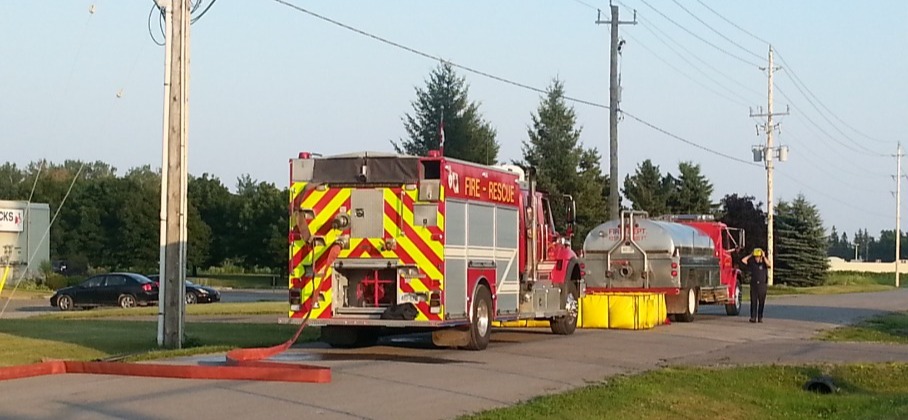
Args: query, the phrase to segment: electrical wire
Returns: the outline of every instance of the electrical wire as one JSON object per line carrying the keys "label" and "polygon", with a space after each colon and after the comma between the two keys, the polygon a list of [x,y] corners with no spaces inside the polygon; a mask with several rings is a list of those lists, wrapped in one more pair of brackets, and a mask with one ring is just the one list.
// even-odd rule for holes
{"label": "electrical wire", "polygon": [[699,3],[704,7],[716,15],[720,18],[734,27],[739,30],[755,39],[768,45],[771,43],[754,34],[740,26],[724,16],[713,9],[701,0],[695,0]]}
{"label": "electrical wire", "polygon": [[821,189],[815,188],[803,182],[797,177],[789,175],[783,171],[779,171],[777,166],[777,174],[822,196],[848,207],[861,212],[864,214],[868,214],[886,218],[889,218],[890,216],[856,206],[849,202],[841,199],[824,191]]}
{"label": "electrical wire", "polygon": [[726,36],[721,32],[717,30],[710,25],[688,9],[677,0],[672,0],[675,4],[699,22],[705,26],[713,32],[725,40],[745,52],[759,59],[763,58],[762,56],[751,51],[745,47],[733,40]]}
{"label": "electrical wire", "polygon": [[697,34],[685,26],[681,24],[650,4],[650,3],[645,0],[638,0],[673,24],[697,39],[719,51],[743,63],[756,67],[760,67],[760,64],[751,61],[729,51],[717,45]]}
{"label": "electrical wire", "polygon": [[[539,93],[545,93],[545,90],[514,81],[469,67],[441,59],[441,58],[389,40],[326,17],[284,0],[273,0],[276,2],[300,12],[389,45],[435,61],[442,61],[456,68],[514,86]],[[624,115],[651,129],[676,140],[714,155],[743,164],[749,167],[762,168],[763,165],[738,158],[732,155],[721,152],[699,144],[669,131],[626,111],[620,110]],[[827,194],[806,184],[795,178],[782,173],[783,177],[790,178],[796,183],[848,206],[869,214],[879,214],[858,208],[833,196]],[[598,108],[609,109],[608,106],[590,101],[565,96],[564,100],[570,101]]]}
{"label": "electrical wire", "polygon": [[[737,99],[733,97],[714,89],[706,84],[701,82],[695,78],[674,65],[664,58],[659,54],[629,34],[623,35],[627,37],[647,51],[651,53],[654,57],[662,62],[667,66],[696,84],[713,93],[718,96],[736,104],[746,107],[749,106],[745,98]],[[701,74],[705,74],[701,70]],[[695,67],[699,71],[700,69]]]}
{"label": "electrical wire", "polygon": [[[891,144],[891,142],[875,138],[864,133],[850,125],[836,114],[817,97],[803,82],[794,70],[785,60],[781,53],[777,51],[775,53],[785,67],[787,71],[786,73],[791,75],[796,87],[799,85],[804,88],[809,95],[818,102],[817,103],[839,122],[856,133],[867,139],[880,143],[884,143]],[[836,127],[837,131],[847,138],[848,138],[846,134]],[[835,125],[827,119],[825,120],[835,127]],[[850,140],[856,144],[859,143]]]}
{"label": "electrical wire", "polygon": [[577,3],[587,7],[593,10],[600,11],[601,9],[596,7],[589,3],[583,0],[571,0]]}
{"label": "electrical wire", "polygon": [[[720,70],[689,50],[683,45],[656,26],[651,24],[642,24],[641,26],[652,34],[656,39],[667,47],[671,51],[702,75],[715,84],[743,101],[745,105],[751,100],[739,92],[723,83],[719,82],[716,77],[711,76],[704,70],[689,58],[695,59],[701,63],[707,68],[726,79],[731,81],[749,92],[753,94],[760,95],[756,90],[736,80],[731,76]],[[677,47],[672,47],[669,43],[670,40]],[[640,21],[645,22],[641,17]]]}
{"label": "electrical wire", "polygon": [[[74,185],[84,168],[86,162],[82,161],[80,167],[74,176],[67,191],[54,214],[37,245],[39,246],[46,240],[51,228],[54,224],[67,199],[71,193]],[[0,317],[1,319],[6,309],[13,297],[21,282],[38,253],[36,252],[29,257],[26,263],[26,269],[22,271],[22,272],[16,281],[15,285],[2,309],[0,309]],[[37,176],[35,182],[37,184]]]}
{"label": "electrical wire", "polygon": [[[696,65],[692,63],[688,57],[693,58],[707,68],[738,86],[744,91],[760,96],[765,93],[759,92],[752,87],[744,84],[714,66],[686,47],[680,42],[668,34],[652,21],[638,15],[638,20],[643,28],[648,31],[658,40],[665,45],[674,53],[709,79],[724,89],[729,91],[746,101],[750,101],[734,90],[716,81],[714,77],[710,77]],[[675,45],[675,47],[669,46],[669,41]]]}
{"label": "electrical wire", "polygon": [[801,115],[827,138],[833,141],[843,147],[853,152],[871,156],[880,157],[887,156],[884,154],[875,152],[863,147],[861,148],[865,150],[861,150],[850,145],[829,134],[826,130],[812,119],[795,104],[791,97],[787,95],[783,89],[778,84],[774,84],[775,89],[789,102],[790,107],[800,112]]}
{"label": "electrical wire", "polygon": [[[165,46],[166,41],[158,41],[152,30],[152,19],[155,9],[159,9],[159,27],[162,37],[166,37],[165,26],[165,12],[164,8],[159,6],[155,0],[152,0],[152,7],[149,13],[148,20],[148,27],[149,35],[155,44],[159,46]],[[200,10],[203,0],[191,0],[189,4],[190,8],[190,24],[194,24],[208,13],[217,0],[210,0],[206,7],[196,16],[192,17],[193,14]]]}
{"label": "electrical wire", "polygon": [[[324,16],[311,11],[284,0],[273,0],[276,2],[303,13],[386,44],[432,60],[445,62],[453,67],[514,86],[539,93],[546,94],[546,90],[534,87],[449,61],[441,58],[361,30]],[[677,140],[712,154],[751,166],[762,166],[725,153],[717,151],[670,132],[622,109],[621,113],[642,124],[652,129]],[[601,104],[586,100],[565,96],[565,100],[598,108],[609,109],[607,105]]]}

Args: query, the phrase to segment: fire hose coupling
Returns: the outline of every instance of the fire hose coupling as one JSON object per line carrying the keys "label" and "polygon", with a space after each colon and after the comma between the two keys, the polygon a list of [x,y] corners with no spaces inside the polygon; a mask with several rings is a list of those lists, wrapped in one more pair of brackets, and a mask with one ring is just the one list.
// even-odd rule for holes
{"label": "fire hose coupling", "polygon": [[626,278],[626,277],[630,277],[632,276],[634,272],[633,268],[629,265],[623,265],[618,271],[619,275]]}
{"label": "fire hose coupling", "polygon": [[341,247],[341,249],[349,249],[350,245],[350,237],[347,235],[342,235],[337,237],[335,243]]}
{"label": "fire hose coupling", "polygon": [[338,213],[335,217],[332,223],[332,228],[339,230],[343,230],[350,226],[350,216],[345,213]]}
{"label": "fire hose coupling", "polygon": [[383,246],[383,250],[388,251],[392,251],[396,249],[397,247],[397,242],[395,238],[388,238],[384,240]]}

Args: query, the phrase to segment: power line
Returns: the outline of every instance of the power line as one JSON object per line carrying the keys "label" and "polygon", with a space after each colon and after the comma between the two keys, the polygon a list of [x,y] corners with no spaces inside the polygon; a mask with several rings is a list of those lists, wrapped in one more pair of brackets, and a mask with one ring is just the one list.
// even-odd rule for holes
{"label": "power line", "polygon": [[[673,52],[707,78],[726,90],[746,101],[751,101],[737,92],[720,83],[700,69],[697,65],[692,63],[688,57],[692,57],[709,69],[740,87],[743,90],[762,97],[763,93],[759,92],[750,86],[746,85],[720,70],[696,54],[673,37],[668,34],[652,21],[639,16],[638,19],[643,27],[653,35],[658,40],[665,45]],[[677,48],[672,47],[669,43],[670,40]],[[677,50],[679,49],[687,54],[683,54]]]}
{"label": "power line", "polygon": [[[888,178],[891,175],[864,170],[862,174],[851,170],[847,165],[835,165],[833,160],[821,158],[818,153],[813,154],[823,161],[828,166],[834,167],[835,170],[856,177],[865,178],[869,175],[879,178],[884,177]],[[812,136],[800,134],[795,130],[791,129],[797,125],[789,124],[787,131],[796,133],[793,136],[801,140],[813,137],[825,137],[807,124],[806,127]],[[832,150],[840,158],[845,162],[854,162],[854,156],[845,153],[836,148],[826,147],[821,150]],[[806,149],[812,149],[805,143],[798,143]]]}
{"label": "power line", "polygon": [[[782,55],[777,53],[781,62],[785,65],[785,67],[792,76],[794,82],[801,85],[819,104],[823,108],[838,121],[856,133],[867,139],[880,143],[891,143],[884,140],[874,138],[858,130],[849,124],[832,111],[804,84],[790,65],[785,60]],[[842,135],[848,137],[841,130],[837,129]]]}
{"label": "power line", "polygon": [[[629,34],[625,34],[625,36],[634,41],[647,51],[651,53],[653,56],[678,73],[707,90],[731,102],[732,102],[747,108],[748,104],[744,98],[739,96],[742,99],[737,99],[724,93],[718,91],[694,78],[694,77],[683,71],[674,65],[657,53]],[[701,69],[694,67],[703,74],[706,75]],[[692,63],[688,62],[689,64],[694,65]]]}
{"label": "power line", "polygon": [[[643,28],[648,31],[660,42],[665,45],[674,53],[709,80],[747,103],[751,102],[748,98],[733,89],[718,81],[709,75],[702,69],[690,60],[688,57],[692,57],[714,72],[750,92],[759,95],[757,91],[745,85],[717,68],[688,49],[683,45],[656,26],[649,21],[642,18],[637,18],[642,24]],[[666,39],[675,44],[678,48],[673,48]],[[687,54],[686,55],[679,51],[679,49]]]}
{"label": "power line", "polygon": [[866,214],[874,215],[880,217],[888,218],[891,216],[858,207],[847,201],[827,193],[821,189],[815,188],[803,182],[796,177],[789,175],[783,171],[779,171],[779,175],[780,175],[795,183],[831,200],[848,207]]}
{"label": "power line", "polygon": [[581,0],[571,0],[577,3],[587,7],[593,10],[599,11],[602,10],[585,1]]}
{"label": "power line", "polygon": [[767,41],[745,29],[740,26],[716,11],[709,6],[701,0],[695,0],[699,3],[704,7],[716,15],[720,18],[734,27],[739,30],[755,39],[768,45],[771,43]]}
{"label": "power line", "polygon": [[718,156],[754,167],[762,167],[762,165],[742,159],[711,149],[672,133],[623,110],[621,112],[627,116],[648,127],[665,135],[697,148]]}
{"label": "power line", "polygon": [[826,137],[845,148],[853,152],[871,156],[882,157],[887,155],[871,151],[870,151],[862,146],[863,150],[858,149],[843,142],[831,135],[817,123],[803,112],[801,112],[800,108],[796,106],[794,102],[785,92],[782,88],[775,84],[774,86],[784,98],[790,102],[790,106],[800,113],[808,122],[819,130]]}
{"label": "power line", "polygon": [[726,36],[722,33],[714,28],[684,6],[677,0],[672,0],[675,4],[699,22],[728,42],[737,47],[743,51],[759,59],[762,59],[762,56],[749,50],[741,45],[735,41]]}
{"label": "power line", "polygon": [[639,0],[647,6],[667,20],[694,37],[721,52],[746,64],[756,67],[761,67],[758,63],[751,61],[733,53],[717,45],[697,34],[668,16],[645,0]]}
{"label": "power line", "polygon": [[[367,32],[316,13],[291,3],[285,0],[273,0],[276,2],[311,16],[386,44],[432,60],[445,62],[453,67],[517,87],[543,94],[547,94],[546,90],[517,82],[463,65],[458,64],[387,39]],[[652,129],[682,142],[710,153],[719,156],[751,166],[761,166],[759,165],[706,147],[670,132],[628,112],[622,110],[621,112],[631,118]],[[604,109],[610,109],[607,105],[601,104],[586,100],[565,96],[564,99],[573,102]]]}

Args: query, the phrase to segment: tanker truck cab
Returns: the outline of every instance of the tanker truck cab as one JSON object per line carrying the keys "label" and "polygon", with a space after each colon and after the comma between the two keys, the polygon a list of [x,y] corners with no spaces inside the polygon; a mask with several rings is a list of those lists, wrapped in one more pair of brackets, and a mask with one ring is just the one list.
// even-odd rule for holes
{"label": "tanker truck cab", "polygon": [[290,162],[290,322],[321,326],[322,340],[338,348],[373,344],[382,335],[430,331],[435,345],[482,350],[489,344],[492,322],[522,319],[546,319],[557,334],[571,334],[576,326],[578,301],[582,290],[582,267],[569,245],[570,236],[557,233],[546,195],[535,190],[533,171],[513,166],[488,166],[448,158],[433,150],[423,157],[370,152],[323,157],[304,152]]}
{"label": "tanker truck cab", "polygon": [[591,230],[583,245],[588,290],[592,292],[651,292],[664,294],[668,313],[675,321],[692,322],[700,304],[725,304],[727,315],[738,315],[741,307],[740,272],[735,268],[733,253],[744,246],[744,231],[731,228],[707,215],[673,215],[651,220],[645,212],[623,211],[619,220],[607,222]]}

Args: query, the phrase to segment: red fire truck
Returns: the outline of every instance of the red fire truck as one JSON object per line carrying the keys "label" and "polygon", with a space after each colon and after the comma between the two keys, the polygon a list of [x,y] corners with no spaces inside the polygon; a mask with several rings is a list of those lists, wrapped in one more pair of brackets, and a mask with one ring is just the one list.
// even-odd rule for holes
{"label": "red fire truck", "polygon": [[665,294],[667,313],[678,321],[691,322],[701,303],[725,305],[727,315],[738,315],[741,307],[740,272],[735,266],[732,255],[744,246],[744,231],[714,220],[711,215],[675,215],[662,217],[658,220],[650,219],[645,212],[624,211],[619,219],[607,222],[592,229],[585,240],[583,250],[587,268],[585,277],[589,292],[652,292]]}
{"label": "red fire truck", "polygon": [[[487,166],[451,159],[433,151],[424,157],[366,152],[326,157],[303,153],[290,161],[291,179],[290,267],[290,320],[321,327],[322,340],[339,347],[369,345],[383,335],[414,331],[432,331],[434,344],[481,350],[489,344],[492,322],[525,319],[548,319],[554,334],[571,334],[575,330],[583,281],[583,265],[570,247],[571,220],[566,235],[558,234],[546,195],[536,190],[532,168],[526,171],[516,166]],[[573,215],[573,201],[568,199],[569,215]]]}

